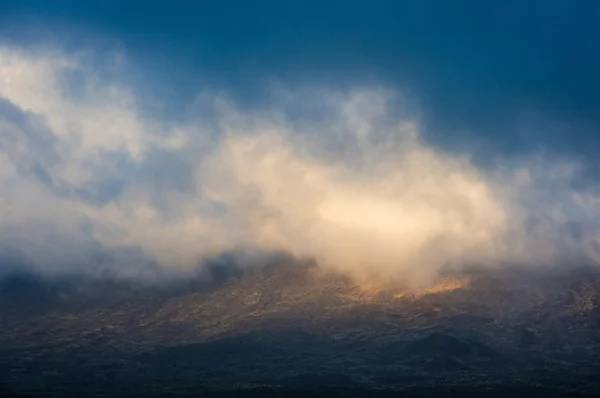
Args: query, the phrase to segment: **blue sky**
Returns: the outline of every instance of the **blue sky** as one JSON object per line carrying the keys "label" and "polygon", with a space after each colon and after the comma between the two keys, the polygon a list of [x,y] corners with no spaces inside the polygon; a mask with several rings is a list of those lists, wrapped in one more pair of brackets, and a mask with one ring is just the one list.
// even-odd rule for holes
{"label": "blue sky", "polygon": [[[49,31],[75,46],[91,46],[100,41],[106,46],[121,45],[142,64],[142,69],[173,90],[173,96],[193,95],[198,88],[207,85],[225,86],[244,101],[255,102],[265,78],[277,77],[292,82],[305,81],[344,86],[374,80],[408,89],[425,105],[432,126],[430,133],[447,145],[459,138],[470,141],[472,133],[492,142],[495,149],[515,150],[534,147],[541,143],[557,149],[585,152],[591,159],[598,143],[594,130],[598,124],[597,112],[600,101],[599,55],[600,35],[595,21],[600,12],[597,2],[585,0],[574,2],[564,0],[483,2],[469,0],[457,2],[435,0],[417,1],[315,1],[293,2],[263,1],[252,2],[130,1],[38,1],[3,1],[4,31],[16,41],[43,39]],[[525,109],[551,124],[542,128],[552,130],[553,124],[569,123],[578,133],[554,131],[526,139],[515,132]]]}
{"label": "blue sky", "polygon": [[[376,233],[382,257],[373,261],[381,272],[417,273],[409,263],[423,260],[433,272],[447,262],[549,262],[545,256],[522,257],[537,241],[517,250],[505,235],[529,234],[530,225],[541,225],[537,239],[561,250],[551,256],[593,262],[596,246],[597,153],[600,148],[600,28],[596,22],[600,12],[598,2],[561,0],[484,2],[471,0],[254,2],[5,0],[0,5],[0,42],[5,63],[0,111],[6,172],[3,179],[5,205],[35,191],[47,210],[25,200],[18,211],[6,210],[4,245],[29,252],[30,264],[39,263],[48,249],[45,235],[30,238],[41,248],[34,250],[9,229],[17,225],[27,237],[29,223],[57,227],[48,213],[67,214],[71,224],[60,221],[63,232],[53,263],[72,257],[85,264],[93,251],[134,249],[144,253],[140,262],[195,264],[208,255],[241,247],[262,251],[281,250],[331,263],[352,262],[338,253],[347,250],[347,244],[322,245],[321,241],[361,242]],[[361,250],[353,254],[353,271],[366,267],[370,254]],[[272,176],[263,164],[264,154],[271,154],[281,173]],[[380,208],[386,208],[397,223],[383,227]],[[176,249],[155,249],[162,232]],[[263,155],[242,150],[249,135]],[[441,188],[438,193],[417,182],[429,178]],[[401,253],[390,249],[398,239],[410,242]],[[461,214],[453,228],[447,227],[450,213]],[[306,209],[294,199],[302,196],[315,206]],[[481,238],[467,238],[469,227],[482,232]],[[438,255],[422,260],[431,246]],[[205,241],[206,250],[190,249]],[[84,224],[88,235],[75,233]],[[269,176],[246,175],[249,170]],[[300,182],[290,187],[291,175]],[[348,221],[356,211],[364,215]]]}

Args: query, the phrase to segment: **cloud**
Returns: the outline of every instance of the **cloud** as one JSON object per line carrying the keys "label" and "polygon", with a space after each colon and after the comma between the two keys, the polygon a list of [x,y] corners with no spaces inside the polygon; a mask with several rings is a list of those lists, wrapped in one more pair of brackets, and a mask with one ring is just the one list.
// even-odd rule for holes
{"label": "cloud", "polygon": [[264,80],[277,76],[285,81],[315,84],[319,86],[352,86],[359,82],[376,81],[385,86],[392,85],[418,98],[424,112],[420,129],[422,137],[436,146],[457,151],[470,150],[478,162],[485,163],[490,154],[515,155],[529,154],[541,145],[552,151],[578,158],[593,170],[581,180],[593,183],[599,147],[600,61],[600,29],[596,21],[600,4],[594,1],[534,0],[525,5],[517,0],[499,2],[463,1],[460,8],[441,0],[320,2],[309,0],[292,4],[268,0],[249,5],[237,0],[234,13],[230,3],[192,4],[186,1],[150,2],[137,0],[92,2],[31,0],[27,2],[4,0],[0,6],[2,37],[27,46],[39,39],[62,42],[69,46],[102,49],[116,42],[127,50],[154,80],[152,89],[169,96],[168,109],[175,114],[202,87],[209,86],[227,90],[243,100],[245,106],[270,106],[270,92],[263,89]]}
{"label": "cloud", "polygon": [[[427,280],[446,267],[594,263],[600,261],[599,231],[600,197],[571,187],[582,166],[575,160],[537,156],[505,159],[484,170],[474,165],[470,153],[448,153],[424,141],[422,121],[405,98],[396,89],[359,85],[347,91],[314,85],[291,88],[274,87],[268,108],[241,109],[223,93],[201,92],[185,110],[186,118],[175,121],[145,112],[134,88],[119,79],[108,79],[76,55],[58,50],[29,51],[5,44],[0,49],[0,251],[19,252],[29,266],[46,273],[80,272],[121,277],[175,275],[196,270],[203,260],[230,251],[253,253],[286,252],[362,278],[402,279],[416,282]],[[114,59],[115,71],[126,61],[118,53]],[[405,112],[396,113],[398,103],[406,103]]]}

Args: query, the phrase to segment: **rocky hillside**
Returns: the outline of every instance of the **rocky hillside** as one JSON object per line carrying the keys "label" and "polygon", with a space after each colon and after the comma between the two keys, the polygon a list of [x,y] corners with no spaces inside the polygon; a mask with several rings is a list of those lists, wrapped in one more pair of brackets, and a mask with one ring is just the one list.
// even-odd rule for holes
{"label": "rocky hillside", "polygon": [[429,396],[453,389],[463,396],[470,394],[529,394],[544,391],[543,395],[594,393],[600,389],[600,275],[593,270],[530,272],[519,270],[445,276],[425,289],[415,291],[359,285],[342,276],[326,273],[314,266],[293,264],[276,266],[232,276],[217,284],[190,283],[176,286],[151,287],[104,281],[48,281],[25,275],[6,276],[0,285],[0,384],[17,393],[91,396],[93,392],[110,396],[140,394],[255,393],[261,396],[280,393],[288,396],[295,391],[326,391],[326,395],[414,393]]}

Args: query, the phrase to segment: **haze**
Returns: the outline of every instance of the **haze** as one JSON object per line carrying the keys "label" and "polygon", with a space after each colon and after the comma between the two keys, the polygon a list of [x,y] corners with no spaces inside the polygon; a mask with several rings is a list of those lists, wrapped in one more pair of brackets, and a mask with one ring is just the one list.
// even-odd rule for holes
{"label": "haze", "polygon": [[[26,269],[45,274],[79,274],[155,280],[197,272],[206,260],[225,252],[241,253],[239,263],[252,267],[252,257],[281,251],[347,273],[358,279],[400,280],[423,283],[447,268],[478,267],[580,265],[600,262],[599,228],[600,204],[595,171],[597,77],[590,72],[599,59],[584,50],[579,70],[565,47],[552,48],[563,63],[552,75],[542,61],[502,50],[508,36],[493,35],[482,26],[469,27],[490,34],[492,42],[478,59],[456,29],[452,58],[436,58],[429,44],[416,39],[394,57],[388,47],[377,48],[379,35],[369,36],[369,21],[361,32],[361,48],[382,64],[379,69],[335,51],[315,64],[285,55],[280,44],[249,38],[248,48],[257,48],[255,58],[228,51],[225,45],[216,54],[202,52],[207,62],[196,62],[198,54],[211,39],[183,43],[171,49],[160,45],[154,53],[132,36],[136,17],[125,8],[119,20],[94,18],[87,29],[74,22],[37,19],[44,5],[33,2],[29,8],[7,6],[6,29],[11,28],[0,46],[0,252],[4,269]],[[520,77],[538,73],[543,84],[555,82],[558,88],[545,93],[518,83]],[[579,73],[588,74],[591,97],[577,105]],[[177,41],[181,33],[167,21],[155,21],[159,34]],[[74,21],[85,21],[92,14],[84,7],[65,5]],[[596,40],[576,30],[563,37],[586,47]],[[536,23],[546,26],[557,3],[535,9],[543,14]],[[285,29],[290,51],[306,47]],[[524,32],[525,39],[547,45],[551,39]],[[440,31],[422,32],[422,37],[442,38],[444,22]],[[402,60],[413,53],[424,69]],[[410,8],[421,19],[428,15],[424,8]],[[513,77],[506,62],[517,55]],[[541,45],[541,60],[555,57]],[[560,83],[574,78],[571,92]],[[247,66],[259,58],[266,66]],[[265,29],[276,30],[279,25],[267,23]],[[477,16],[492,13],[476,9]],[[419,44],[426,55],[418,56]],[[317,25],[311,33],[322,34]],[[416,26],[402,28],[414,33]]]}

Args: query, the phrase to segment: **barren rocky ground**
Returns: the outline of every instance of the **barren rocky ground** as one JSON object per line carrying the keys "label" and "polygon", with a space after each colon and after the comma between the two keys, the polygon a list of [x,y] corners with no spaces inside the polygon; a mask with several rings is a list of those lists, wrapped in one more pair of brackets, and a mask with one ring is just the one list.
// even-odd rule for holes
{"label": "barren rocky ground", "polygon": [[190,282],[184,285],[152,287],[124,283],[74,280],[50,281],[23,274],[6,276],[0,284],[0,384],[8,393],[50,396],[248,396],[394,396],[398,394],[421,396],[575,396],[600,394],[600,274],[593,270],[504,270],[444,276],[427,289],[412,291],[357,285],[343,276],[323,272],[314,266],[289,264],[233,275],[218,283]]}

